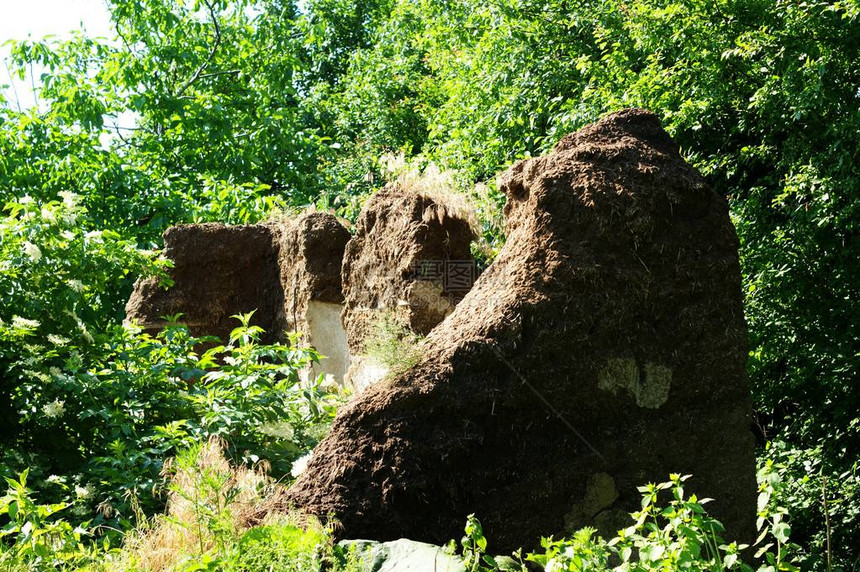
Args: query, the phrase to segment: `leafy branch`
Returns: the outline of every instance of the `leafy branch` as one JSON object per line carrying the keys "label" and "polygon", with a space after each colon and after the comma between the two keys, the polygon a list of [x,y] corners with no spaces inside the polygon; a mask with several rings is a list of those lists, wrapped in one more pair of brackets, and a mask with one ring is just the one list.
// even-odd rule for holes
{"label": "leafy branch", "polygon": [[208,56],[204,62],[198,67],[194,73],[183,85],[178,91],[176,97],[182,97],[189,88],[198,80],[214,59],[222,39],[221,30],[214,6],[209,0],[202,0],[210,15],[214,28],[214,40],[209,52]]}

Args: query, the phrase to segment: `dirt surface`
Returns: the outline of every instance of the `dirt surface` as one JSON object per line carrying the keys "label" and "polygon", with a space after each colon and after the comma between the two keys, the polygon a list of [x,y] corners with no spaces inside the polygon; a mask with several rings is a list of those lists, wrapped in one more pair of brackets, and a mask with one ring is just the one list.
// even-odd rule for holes
{"label": "dirt surface", "polygon": [[325,357],[314,373],[332,374],[338,382],[342,381],[348,367],[349,355],[340,315],[343,298],[341,283],[341,269],[345,249],[351,235],[335,216],[326,213],[312,212],[275,222],[272,227],[278,238],[278,262],[284,305],[278,320],[285,325],[286,330],[303,332],[305,342],[312,345]]}
{"label": "dirt surface", "polygon": [[341,268],[345,249],[351,235],[335,216],[326,213],[312,212],[279,221],[271,226],[278,237],[278,263],[285,302],[283,319],[291,330],[305,331],[308,302],[315,301],[342,305]]}
{"label": "dirt surface", "polygon": [[391,184],[373,196],[364,207],[358,221],[355,235],[346,248],[342,271],[345,303],[343,317],[351,351],[357,354],[363,353],[365,339],[380,310],[395,312],[400,323],[412,331],[423,335],[428,333],[447,316],[472,285],[472,281],[465,282],[464,272],[474,273],[474,261],[469,247],[474,235],[469,220],[439,198],[431,198]]}
{"label": "dirt surface", "polygon": [[265,330],[268,342],[281,335],[284,325],[279,319],[284,304],[278,269],[278,257],[272,228],[261,225],[236,226],[208,223],[173,227],[164,232],[165,256],[174,262],[174,267],[169,273],[175,285],[165,290],[153,279],[139,280],[126,307],[126,319],[136,319],[145,330],[155,334],[166,324],[162,317],[182,313],[181,323],[186,324],[194,335],[214,335],[227,342],[230,332],[240,324],[232,315],[256,311],[252,322]]}
{"label": "dirt surface", "polygon": [[[423,360],[391,381],[373,385],[340,410],[330,434],[317,448],[307,469],[284,500],[314,515],[337,517],[340,537],[386,540],[404,537],[438,543],[461,537],[467,514],[475,513],[481,520],[493,554],[537,545],[539,538],[591,523],[613,532],[619,519],[639,506],[638,484],[665,480],[671,471],[695,475],[686,490],[717,499],[707,507],[727,526],[730,538],[753,540],[756,492],[750,398],[745,370],[747,348],[736,237],[724,198],[715,194],[679,154],[678,149],[651,112],[634,109],[619,112],[564,138],[549,155],[520,162],[501,178],[506,196],[507,242],[497,259],[447,319],[430,333]],[[395,243],[371,245],[369,240],[346,249],[352,265],[362,249],[381,248],[394,266],[399,259]],[[363,220],[365,234],[390,211],[380,205],[378,218]],[[355,266],[349,273],[357,277],[370,270]]]}

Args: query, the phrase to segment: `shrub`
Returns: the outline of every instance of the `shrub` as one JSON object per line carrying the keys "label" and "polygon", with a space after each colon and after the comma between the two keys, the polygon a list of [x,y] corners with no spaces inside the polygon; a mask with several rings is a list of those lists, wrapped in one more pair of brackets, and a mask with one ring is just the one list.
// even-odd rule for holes
{"label": "shrub", "polygon": [[415,365],[419,361],[422,350],[420,345],[423,340],[423,336],[418,335],[402,324],[396,312],[389,310],[382,310],[373,322],[365,344],[367,355],[386,368],[391,376],[404,371]]}
{"label": "shrub", "polygon": [[179,453],[166,469],[170,476],[168,508],[167,513],[142,522],[137,529],[126,536],[123,552],[110,563],[115,569],[132,570],[274,570],[295,571],[317,569],[330,544],[326,530],[317,523],[306,519],[303,523],[287,514],[275,511],[263,516],[261,507],[273,506],[281,486],[273,482],[260,467],[231,466],[224,455],[228,445],[220,438],[210,438],[208,442],[197,444]]}
{"label": "shrub", "polygon": [[[230,458],[249,465],[265,460],[277,476],[289,474],[293,461],[309,451],[325,433],[340,397],[322,390],[319,379],[301,384],[298,373],[318,357],[314,351],[294,345],[259,345],[260,328],[248,325],[249,314],[233,332],[228,346],[215,346],[201,355],[194,351],[204,339],[192,337],[186,327],[173,323],[153,338],[132,326],[114,327],[96,351],[71,356],[62,367],[38,372],[39,377],[20,386],[17,398],[24,430],[18,437],[19,447],[29,449],[40,473],[64,475],[45,479],[42,493],[75,505],[79,518],[94,518],[95,525],[129,526],[134,516],[133,504],[138,501],[146,513],[163,506],[158,496],[163,461],[179,450],[216,436],[226,441]],[[56,447],[69,453],[59,458],[50,454]]]}
{"label": "shrub", "polygon": [[[6,216],[0,219],[0,290],[3,294],[3,303],[0,307],[0,444],[11,447],[14,439],[24,431],[28,442],[39,441],[50,443],[54,438],[54,424],[47,430],[39,424],[28,424],[22,417],[60,414],[63,410],[63,400],[51,396],[52,372],[58,371],[68,363],[78,363],[91,352],[98,352],[106,337],[102,333],[120,317],[116,314],[130,291],[132,275],[162,273],[168,261],[152,257],[112,231],[86,231],[86,210],[78,204],[78,197],[70,193],[62,193],[62,200],[38,204],[27,196],[5,205]],[[51,453],[60,457],[66,454],[57,446]]]}

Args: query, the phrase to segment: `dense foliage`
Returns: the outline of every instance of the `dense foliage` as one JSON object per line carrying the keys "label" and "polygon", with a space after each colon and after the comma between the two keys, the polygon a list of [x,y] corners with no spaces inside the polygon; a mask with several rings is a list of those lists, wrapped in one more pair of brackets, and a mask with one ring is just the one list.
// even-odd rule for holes
{"label": "dense foliage", "polygon": [[229,440],[233,457],[251,463],[264,459],[280,474],[289,473],[293,461],[308,451],[321,437],[337,403],[315,383],[300,384],[299,372],[318,357],[312,350],[293,345],[260,345],[260,328],[249,325],[250,316],[239,316],[228,346],[217,345],[199,354],[200,343],[209,340],[193,338],[184,326],[171,325],[153,339],[135,327],[111,324],[111,318],[122,305],[120,285],[128,272],[158,272],[163,266],[111,231],[80,231],[75,222],[87,213],[74,203],[74,195],[66,195],[66,202],[50,202],[39,208],[32,199],[7,205],[11,212],[0,227],[4,268],[0,281],[6,296],[0,319],[0,358],[4,362],[3,385],[7,407],[0,468],[29,466],[44,495],[76,505],[81,519],[98,512],[97,522],[129,520],[133,503],[149,509],[161,506],[155,495],[163,462],[177,451],[214,435]]}
{"label": "dense foliage", "polygon": [[[399,153],[419,169],[432,163],[449,170],[462,190],[479,196],[489,258],[501,240],[496,209],[504,199],[492,190],[494,174],[516,159],[544,152],[563,135],[612,110],[634,105],[651,108],[714,187],[729,197],[739,234],[751,339],[750,369],[763,462],[783,478],[778,493],[807,556],[805,567],[822,567],[829,533],[835,562],[848,566],[860,559],[860,413],[858,314],[860,219],[860,6],[856,0],[603,0],[599,1],[421,0],[108,0],[117,37],[13,42],[8,69],[36,87],[36,106],[22,107],[10,90],[0,93],[0,238],[0,468],[11,477],[26,468],[46,502],[69,502],[81,521],[129,516],[128,491],[148,499],[165,456],[212,433],[229,439],[235,459],[267,458],[281,473],[319,435],[302,432],[331,413],[313,409],[320,395],[299,396],[294,374],[311,356],[281,346],[261,347],[246,324],[230,346],[198,356],[186,331],[172,327],[154,339],[118,325],[133,277],[163,271],[166,263],[144,250],[159,246],[160,231],[177,222],[214,220],[237,223],[260,220],[273,211],[315,204],[354,219],[363,197],[382,183],[383,155]],[[265,432],[234,433],[249,416],[269,433],[281,431],[296,448],[275,449]],[[224,417],[211,418],[213,402]]]}

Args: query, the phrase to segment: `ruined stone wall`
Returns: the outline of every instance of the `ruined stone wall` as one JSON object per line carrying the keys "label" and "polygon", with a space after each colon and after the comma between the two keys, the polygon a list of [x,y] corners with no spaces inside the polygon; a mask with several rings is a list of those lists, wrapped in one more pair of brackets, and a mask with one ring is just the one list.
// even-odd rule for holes
{"label": "ruined stone wall", "polygon": [[216,336],[226,343],[230,333],[240,323],[230,316],[256,311],[252,322],[263,328],[269,341],[275,340],[284,327],[278,317],[283,305],[283,295],[278,275],[277,252],[273,245],[276,238],[272,228],[264,225],[232,226],[214,223],[173,226],[164,233],[164,254],[174,265],[169,274],[174,284],[169,290],[159,286],[157,279],[147,278],[138,281],[126,307],[126,319],[136,321],[147,331],[155,335],[166,323],[163,317],[182,314],[180,322],[186,324],[195,336],[209,335]]}
{"label": "ruined stone wall", "polygon": [[750,398],[745,369],[747,350],[736,236],[725,202],[684,159],[653,113],[637,109],[621,111],[562,139],[550,154],[518,163],[499,179],[506,196],[506,246],[474,286],[451,282],[450,269],[470,263],[471,226],[466,218],[439,200],[392,185],[369,199],[352,238],[333,216],[316,213],[258,226],[189,225],[165,233],[166,255],[175,262],[173,288],[163,292],[151,280],[139,282],[127,311],[149,329],[159,328],[161,315],[181,312],[194,333],[226,336],[235,324],[228,316],[257,308],[256,321],[270,333],[299,328],[329,359],[328,372],[368,382],[387,374],[365,356],[372,328],[382,315],[415,335],[425,335],[419,361],[368,387],[340,410],[331,433],[316,449],[306,471],[288,493],[287,504],[321,517],[336,516],[339,536],[386,540],[404,537],[441,543],[460,534],[467,514],[478,513],[498,552],[536,545],[539,539],[589,525],[613,534],[639,504],[638,484],[665,480],[670,472],[695,475],[687,489],[715,500],[708,509],[726,525],[730,539],[753,540],[756,490]]}
{"label": "ruined stone wall", "polygon": [[273,225],[277,236],[279,274],[284,300],[278,319],[286,331],[302,332],[306,343],[310,344],[325,358],[308,373],[314,376],[321,374],[331,375],[339,384],[344,379],[349,365],[349,351],[345,332],[340,317],[343,301],[341,269],[345,247],[351,236],[349,232],[333,215],[314,212],[287,219]]}
{"label": "ruined stone wall", "polygon": [[153,334],[166,325],[162,316],[179,314],[195,335],[214,335],[227,343],[230,331],[239,324],[230,316],[256,310],[253,323],[266,330],[266,341],[283,340],[285,332],[303,332],[302,342],[312,345],[325,357],[305,375],[331,375],[336,382],[344,384],[351,361],[360,373],[360,382],[352,385],[362,388],[385,375],[386,367],[361,357],[368,330],[376,319],[393,311],[407,331],[425,335],[448,314],[471,285],[471,278],[450,284],[443,273],[453,260],[466,264],[465,272],[475,272],[469,249],[472,233],[468,221],[439,201],[390,187],[371,198],[361,215],[355,238],[331,213],[310,212],[259,225],[231,226],[220,224],[181,225],[165,232],[165,255],[175,263],[169,274],[175,285],[168,289],[161,288],[155,279],[139,280],[126,308],[127,319],[136,321]]}

